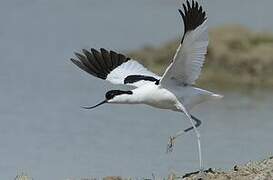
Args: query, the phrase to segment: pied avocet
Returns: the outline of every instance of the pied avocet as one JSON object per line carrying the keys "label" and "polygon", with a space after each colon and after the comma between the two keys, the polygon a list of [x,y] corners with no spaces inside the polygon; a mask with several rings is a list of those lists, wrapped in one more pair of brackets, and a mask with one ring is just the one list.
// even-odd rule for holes
{"label": "pied avocet", "polygon": [[162,109],[167,109],[184,113],[191,123],[192,127],[182,131],[180,131],[170,138],[168,145],[168,151],[172,149],[175,138],[188,131],[194,129],[197,139],[199,156],[200,170],[202,170],[202,161],[200,135],[196,128],[202,122],[189,113],[194,106],[208,100],[221,98],[222,96],[194,86],[195,82],[200,74],[205,58],[207,52],[208,40],[208,34],[207,17],[202,7],[194,0],[191,2],[187,1],[183,5],[183,10],[179,9],[179,11],[184,23],[184,33],[180,44],[172,61],[162,76],[157,75],[148,70],[142,65],[136,61],[119,53],[112,51],[108,51],[102,48],[98,51],[92,48],[91,51],[83,49],[83,54],[75,53],[78,60],[71,59],[73,63],[86,72],[94,76],[111,82],[115,84],[123,84],[133,86],[136,88],[130,91],[118,90],[110,90],[105,95],[105,100],[94,106],[84,108],[91,109],[106,103],[131,104],[145,104]]}

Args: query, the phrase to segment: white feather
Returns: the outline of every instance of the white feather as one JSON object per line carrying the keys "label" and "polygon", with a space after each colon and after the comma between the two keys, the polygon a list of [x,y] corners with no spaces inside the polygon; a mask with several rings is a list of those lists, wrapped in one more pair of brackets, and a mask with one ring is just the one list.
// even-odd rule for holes
{"label": "white feather", "polygon": [[206,21],[193,31],[190,31],[186,33],[182,44],[180,44],[177,50],[172,62],[166,70],[160,82],[163,86],[167,86],[171,84],[181,85],[188,84],[193,85],[201,73],[201,69],[203,65],[207,51],[208,41],[208,34],[207,21]]}
{"label": "white feather", "polygon": [[[132,75],[140,75],[149,76],[153,77],[157,79],[160,79],[160,77],[150,71],[142,65],[136,61],[134,60],[130,60],[125,63],[122,64],[109,73],[106,79],[112,83],[117,84],[123,84],[126,77]],[[150,84],[150,81],[146,81],[142,80],[131,84],[129,84],[137,87],[139,87],[149,82]]]}

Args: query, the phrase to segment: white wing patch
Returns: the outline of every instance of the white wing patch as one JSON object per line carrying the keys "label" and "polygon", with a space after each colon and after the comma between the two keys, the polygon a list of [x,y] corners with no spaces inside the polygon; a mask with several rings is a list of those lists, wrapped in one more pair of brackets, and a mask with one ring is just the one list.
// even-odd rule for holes
{"label": "white wing patch", "polygon": [[201,73],[201,69],[203,65],[207,51],[208,41],[208,37],[207,20],[203,24],[193,31],[187,32],[185,35],[183,43],[179,45],[179,46],[172,62],[167,69],[164,74],[160,83],[163,84],[168,84],[168,81],[175,81],[171,83],[183,85],[188,84],[193,85]]}
{"label": "white wing patch", "polygon": [[[161,77],[153,73],[146,68],[135,60],[130,60],[122,64],[116,68],[108,74],[106,80],[107,80],[115,84],[124,84],[124,81],[126,77],[133,75],[138,75],[149,76],[159,80],[160,78]],[[141,80],[130,84],[127,85],[132,85],[138,87],[142,86],[144,84],[152,82],[150,81]]]}

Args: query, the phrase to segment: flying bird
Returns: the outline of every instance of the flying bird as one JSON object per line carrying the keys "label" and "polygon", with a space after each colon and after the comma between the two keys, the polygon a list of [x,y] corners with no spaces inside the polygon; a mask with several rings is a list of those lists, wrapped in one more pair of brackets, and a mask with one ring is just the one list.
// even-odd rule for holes
{"label": "flying bird", "polygon": [[201,124],[200,120],[190,114],[190,110],[197,105],[208,100],[219,99],[223,96],[197,87],[194,85],[200,74],[205,58],[209,41],[208,40],[208,29],[206,13],[196,0],[191,1],[187,0],[179,11],[184,24],[184,31],[181,42],[178,47],[174,57],[162,76],[160,76],[150,71],[138,62],[122,54],[111,51],[101,48],[99,51],[93,48],[89,51],[83,48],[82,53],[75,53],[76,58],[70,59],[73,63],[86,72],[101,79],[109,81],[114,84],[121,84],[133,86],[134,90],[111,90],[106,92],[104,100],[95,106],[83,108],[92,109],[106,103],[113,104],[144,104],[152,106],[156,108],[165,109],[183,113],[190,122],[192,127],[178,132],[173,136],[170,137],[168,145],[168,151],[172,150],[174,144],[174,140],[185,132],[193,129],[196,135],[198,148],[200,171],[203,169],[200,134],[196,128]]}

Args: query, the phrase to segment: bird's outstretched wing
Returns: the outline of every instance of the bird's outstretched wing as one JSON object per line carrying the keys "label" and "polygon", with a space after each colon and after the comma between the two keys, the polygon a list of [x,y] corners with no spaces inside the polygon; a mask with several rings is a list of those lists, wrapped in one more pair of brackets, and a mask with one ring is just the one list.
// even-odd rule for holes
{"label": "bird's outstretched wing", "polygon": [[173,84],[178,85],[190,85],[194,84],[200,74],[205,58],[207,52],[208,40],[208,34],[207,19],[206,14],[201,6],[194,0],[191,3],[187,0],[183,7],[184,11],[179,9],[180,14],[182,17],[184,24],[184,32],[181,43],[178,48],[174,57],[171,63],[166,70],[160,82],[161,85],[166,86]]}
{"label": "bird's outstretched wing", "polygon": [[90,74],[94,76],[102,79],[107,80],[114,84],[124,84],[131,85],[137,87],[141,86],[146,83],[151,82],[159,82],[160,77],[146,69],[145,67],[136,61],[129,58],[122,54],[117,53],[113,51],[108,51],[102,48],[98,51],[92,48],[90,51],[83,49],[82,53],[75,53],[78,60],[71,58],[71,61],[80,68]]}

